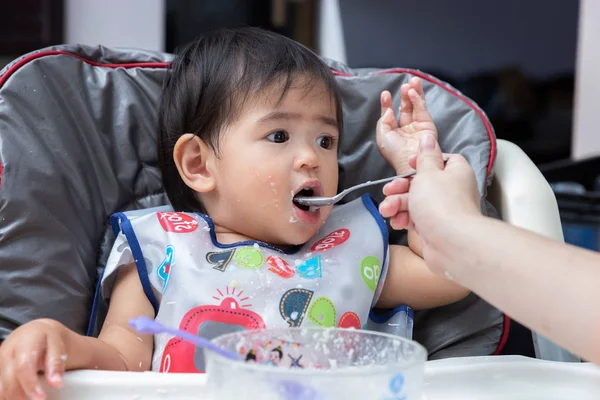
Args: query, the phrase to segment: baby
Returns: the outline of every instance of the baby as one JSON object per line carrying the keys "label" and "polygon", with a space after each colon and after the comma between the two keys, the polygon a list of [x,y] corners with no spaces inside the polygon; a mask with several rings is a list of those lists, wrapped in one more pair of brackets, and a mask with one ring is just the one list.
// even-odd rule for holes
{"label": "baby", "polygon": [[[296,203],[296,196],[332,196],[338,191],[338,144],[343,137],[340,93],[331,71],[313,52],[288,38],[255,28],[217,31],[190,44],[174,59],[162,93],[159,114],[158,152],[164,186],[174,211],[120,213],[113,219],[117,237],[101,282],[101,293],[109,302],[109,310],[98,338],[81,336],[54,320],[38,319],[17,328],[0,347],[0,398],[44,398],[37,371],[43,371],[49,384],[60,387],[64,370],[81,369],[188,372],[204,370],[204,361],[193,346],[174,337],[139,335],[128,324],[129,319],[143,315],[209,338],[228,332],[269,327],[306,326],[364,328],[372,308],[391,308],[404,304],[418,310],[456,302],[467,295],[467,290],[429,272],[423,260],[419,237],[409,234],[409,247],[389,245],[385,223],[369,195],[340,206],[312,209]],[[426,107],[421,82],[415,77],[401,88],[400,123],[396,120],[389,91],[381,94],[382,115],[377,128],[377,139],[384,156],[400,173],[424,132],[437,133]]]}

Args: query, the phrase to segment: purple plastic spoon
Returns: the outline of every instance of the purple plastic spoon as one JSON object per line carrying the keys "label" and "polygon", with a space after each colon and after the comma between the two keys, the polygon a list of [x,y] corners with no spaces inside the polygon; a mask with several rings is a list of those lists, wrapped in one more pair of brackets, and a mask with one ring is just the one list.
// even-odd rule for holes
{"label": "purple plastic spoon", "polygon": [[200,337],[181,330],[168,327],[154,320],[147,317],[142,316],[129,320],[129,325],[135,329],[140,333],[145,334],[169,333],[205,349],[211,350],[229,359],[237,361],[243,361],[241,357],[237,354],[221,348],[205,338]]}

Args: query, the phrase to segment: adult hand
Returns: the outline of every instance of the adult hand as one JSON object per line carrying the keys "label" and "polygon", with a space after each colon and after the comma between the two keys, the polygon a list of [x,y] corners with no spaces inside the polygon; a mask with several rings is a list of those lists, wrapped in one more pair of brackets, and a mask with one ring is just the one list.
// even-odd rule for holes
{"label": "adult hand", "polygon": [[384,187],[385,198],[379,208],[382,216],[391,218],[391,224],[394,229],[414,229],[424,241],[424,256],[426,260],[432,256],[431,247],[453,235],[465,219],[475,216],[480,216],[480,197],[474,172],[465,159],[459,155],[450,155],[445,167],[439,145],[432,135],[426,134],[421,137],[417,154],[409,159],[409,164],[418,171],[412,179],[397,179]]}
{"label": "adult hand", "polygon": [[565,244],[481,215],[478,191],[473,171],[461,156],[451,156],[444,169],[440,148],[430,135],[421,140],[416,162],[417,173],[413,181],[397,180],[386,186],[384,192],[388,197],[379,205],[382,216],[391,217],[395,228],[415,228],[423,240],[423,256],[428,267],[434,272],[449,277],[523,324],[547,337],[576,354],[600,364],[600,312],[589,304],[600,304],[600,292],[596,289],[600,278],[600,257],[597,253]]}

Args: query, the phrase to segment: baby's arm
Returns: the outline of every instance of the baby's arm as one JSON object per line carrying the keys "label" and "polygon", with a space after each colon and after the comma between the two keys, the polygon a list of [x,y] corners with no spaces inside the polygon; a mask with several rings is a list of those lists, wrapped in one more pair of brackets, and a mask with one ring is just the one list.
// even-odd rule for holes
{"label": "baby's arm", "polygon": [[0,347],[0,398],[21,399],[29,398],[36,399],[46,398],[39,383],[38,371],[43,371],[49,384],[59,388],[62,384],[62,377],[65,370],[82,369],[123,370],[149,370],[153,347],[153,339],[151,335],[138,335],[133,329],[128,327],[128,319],[139,316],[154,317],[154,310],[144,293],[135,266],[132,264],[119,270],[112,294],[108,315],[98,339],[74,333],[56,320],[38,319],[25,324],[14,331]]}
{"label": "baby's arm", "polygon": [[[408,305],[414,309],[426,309],[453,303],[465,297],[469,292],[454,282],[433,274],[426,265],[423,259],[423,243],[415,232],[409,231],[409,247],[399,246],[390,246],[390,259],[387,273],[382,292],[377,304],[378,307],[389,308],[404,304]],[[400,95],[399,119],[397,119],[392,106],[392,95],[387,91],[382,92],[380,100],[382,115],[377,124],[376,139],[382,155],[394,168],[399,175],[411,169],[407,161],[416,153],[420,139],[425,134],[432,134],[437,140],[437,129],[427,108],[421,78],[413,77],[409,82],[401,86]]]}
{"label": "baby's arm", "polygon": [[390,249],[388,269],[382,292],[376,306],[380,308],[391,308],[405,304],[416,310],[432,308],[450,304],[460,300],[467,296],[469,291],[452,281],[434,274],[426,265],[422,257],[422,240],[413,232],[409,232],[409,247],[390,245]]}
{"label": "baby's arm", "polygon": [[90,340],[83,346],[88,348],[88,356],[77,360],[80,364],[66,365],[72,369],[95,368],[105,370],[117,370],[140,371],[149,370],[153,351],[153,335],[140,335],[132,328],[128,324],[129,319],[144,316],[151,318],[155,317],[154,309],[145,294],[134,263],[121,268],[118,272],[114,287],[111,293],[110,306],[101,331],[97,340],[87,337],[81,337]]}

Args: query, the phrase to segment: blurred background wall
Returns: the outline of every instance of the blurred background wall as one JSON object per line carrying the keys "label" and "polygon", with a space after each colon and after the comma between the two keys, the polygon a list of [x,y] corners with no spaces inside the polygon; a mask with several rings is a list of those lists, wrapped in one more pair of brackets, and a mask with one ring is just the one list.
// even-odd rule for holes
{"label": "blurred background wall", "polygon": [[345,62],[352,67],[409,67],[423,70],[444,79],[475,100],[487,112],[499,137],[508,139],[520,145],[536,163],[543,164],[560,160],[600,155],[600,135],[596,133],[600,115],[595,109],[595,99],[600,93],[600,79],[597,73],[600,62],[600,2],[593,0],[452,0],[411,1],[407,0],[59,0],[1,0],[3,12],[0,16],[0,66],[29,51],[60,43],[73,43],[138,48],[174,52],[179,46],[212,29],[245,25],[260,26],[292,37],[323,55]]}

